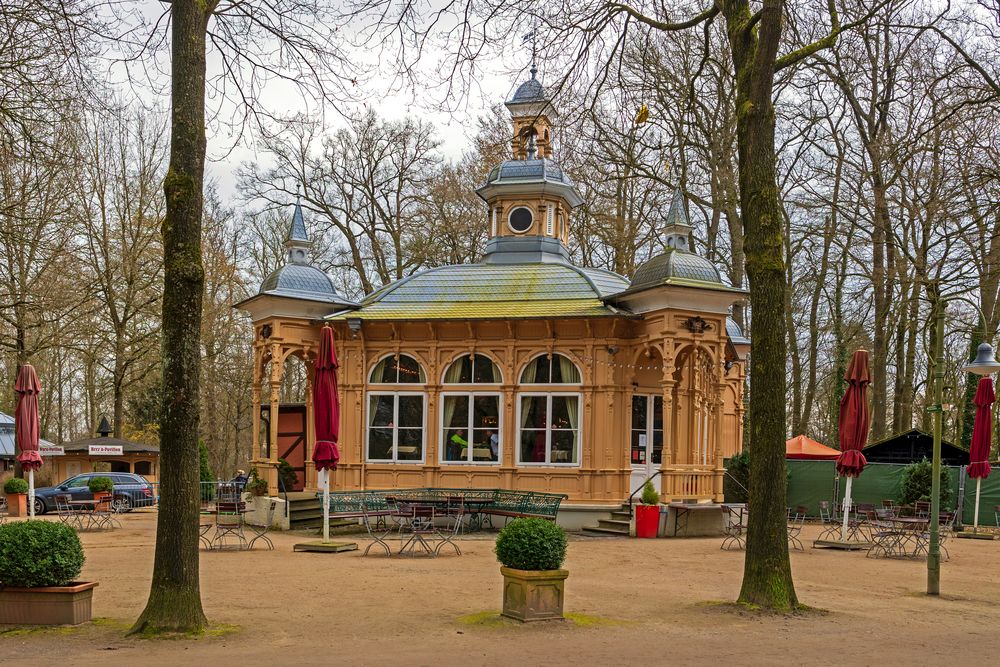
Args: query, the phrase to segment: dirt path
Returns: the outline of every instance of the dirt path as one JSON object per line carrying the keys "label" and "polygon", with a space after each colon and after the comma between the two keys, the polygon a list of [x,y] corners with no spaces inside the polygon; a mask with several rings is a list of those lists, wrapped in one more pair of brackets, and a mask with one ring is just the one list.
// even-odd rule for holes
{"label": "dirt path", "polygon": [[[498,619],[500,578],[490,538],[462,540],[462,557],[446,555],[433,560],[361,557],[359,552],[332,554],[291,553],[292,545],[303,537],[279,533],[274,552],[202,552],[202,586],[205,612],[223,631],[197,639],[153,640],[126,639],[122,634],[144,605],[152,566],[155,512],[128,515],[121,531],[82,534],[87,556],[83,579],[100,581],[94,600],[95,625],[36,631],[0,631],[0,656],[11,665],[203,664],[278,665],[334,663],[344,665],[544,665],[775,664],[981,664],[998,644],[996,629],[1000,620],[1000,542],[952,540],[948,545],[952,559],[943,566],[941,599],[924,597],[926,563],[865,558],[864,554],[813,550],[793,553],[792,560],[799,600],[825,612],[790,618],[742,614],[718,602],[733,600],[739,591],[744,553],[719,551],[720,539],[639,540],[573,538],[568,556],[567,611],[581,616],[572,622],[523,625]],[[802,541],[809,544],[817,529],[806,527]]]}

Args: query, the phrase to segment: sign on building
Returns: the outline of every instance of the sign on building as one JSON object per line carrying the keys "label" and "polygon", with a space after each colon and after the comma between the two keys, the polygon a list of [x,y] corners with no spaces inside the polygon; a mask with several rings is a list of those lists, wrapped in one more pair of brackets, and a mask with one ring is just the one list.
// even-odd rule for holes
{"label": "sign on building", "polygon": [[119,445],[118,446],[110,445],[89,445],[88,450],[88,454],[91,456],[99,455],[98,456],[106,455],[115,456],[119,456],[123,455],[123,447]]}
{"label": "sign on building", "polygon": [[39,454],[44,457],[53,456],[61,456],[65,454],[63,447],[44,443],[39,443]]}

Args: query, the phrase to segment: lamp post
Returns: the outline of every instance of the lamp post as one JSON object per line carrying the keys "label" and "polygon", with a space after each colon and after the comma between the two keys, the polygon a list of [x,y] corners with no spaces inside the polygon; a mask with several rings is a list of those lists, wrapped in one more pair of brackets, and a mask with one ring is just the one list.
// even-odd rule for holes
{"label": "lamp post", "polygon": [[[943,356],[945,307],[949,301],[961,301],[972,306],[985,324],[986,319],[978,305],[971,301],[962,297],[940,297],[935,305],[933,318],[934,324],[934,334],[933,355],[934,359],[933,394],[934,402],[929,409],[934,414],[933,437],[930,524],[927,566],[927,595],[940,595],[940,485],[943,401],[944,360]],[[987,342],[983,342],[978,347],[976,359],[963,367],[963,371],[983,376],[992,374],[1000,371],[1000,363],[995,358],[992,346]],[[984,338],[989,338],[988,332],[984,332]]]}

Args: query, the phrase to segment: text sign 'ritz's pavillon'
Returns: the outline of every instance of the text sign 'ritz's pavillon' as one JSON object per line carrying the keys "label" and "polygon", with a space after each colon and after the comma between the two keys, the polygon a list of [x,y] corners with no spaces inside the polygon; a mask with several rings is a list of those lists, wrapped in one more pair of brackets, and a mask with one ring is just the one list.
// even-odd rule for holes
{"label": "text sign 'ritz's pavillon'", "polygon": [[605,270],[574,266],[566,249],[573,211],[583,200],[572,181],[552,158],[553,107],[533,73],[506,105],[514,119],[513,158],[494,168],[477,194],[487,203],[490,237],[481,263],[430,268],[385,286],[355,304],[337,294],[328,275],[308,263],[309,242],[300,205],[296,206],[287,243],[288,263],[265,279],[258,294],[237,305],[251,314],[255,326],[253,405],[255,466],[276,494],[279,456],[300,471],[299,488],[315,491],[318,479],[312,465],[312,384],[307,381],[304,405],[279,405],[285,362],[292,355],[303,358],[310,373],[323,325],[334,326],[339,363],[341,462],[331,481],[335,490],[435,487],[498,488],[564,493],[581,509],[616,506],[656,470],[664,499],[722,500],[722,460],[742,450],[744,361],[750,344],[727,314],[732,304],[745,298],[745,291],[725,285],[712,263],[690,251],[690,231],[682,195],[676,193],[662,231],[665,250],[640,266],[631,280]]}

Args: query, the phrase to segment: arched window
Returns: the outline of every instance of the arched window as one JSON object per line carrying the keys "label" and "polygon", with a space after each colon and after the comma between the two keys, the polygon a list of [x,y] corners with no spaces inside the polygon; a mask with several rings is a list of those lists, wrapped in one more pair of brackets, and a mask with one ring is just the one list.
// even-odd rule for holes
{"label": "arched window", "polygon": [[456,359],[445,372],[443,382],[447,384],[499,384],[502,380],[500,369],[489,357],[479,354],[464,355]]}
{"label": "arched window", "polygon": [[413,357],[403,354],[386,356],[374,366],[370,376],[370,382],[374,384],[404,384],[411,383],[422,384],[426,382],[425,374],[419,363]]}
{"label": "arched window", "polygon": [[[499,416],[501,396],[496,392],[464,391],[444,391],[442,395],[442,445],[440,459],[443,463],[470,463],[499,464],[502,441]],[[444,384],[499,384],[502,380],[499,368],[488,356],[478,354],[460,356],[448,368],[444,376]]]}
{"label": "arched window", "polygon": [[581,384],[581,375],[579,370],[571,360],[563,355],[555,353],[551,355],[540,355],[528,363],[523,369],[520,380],[521,384]]}

